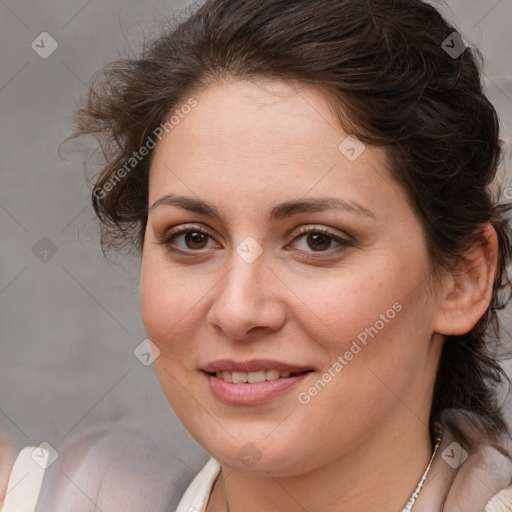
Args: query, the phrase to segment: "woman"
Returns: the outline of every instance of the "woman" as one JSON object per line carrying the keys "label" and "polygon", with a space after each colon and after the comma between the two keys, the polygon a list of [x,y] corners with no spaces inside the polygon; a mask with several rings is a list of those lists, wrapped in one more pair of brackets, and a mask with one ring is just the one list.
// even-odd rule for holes
{"label": "woman", "polygon": [[433,7],[418,0],[261,0],[210,0],[176,28],[154,41],[141,59],[118,61],[105,69],[76,119],[79,132],[97,136],[107,162],[94,184],[93,205],[103,225],[104,248],[136,246],[142,254],[140,285],[142,313],[157,375],[170,404],[188,431],[212,457],[180,500],[177,511],[408,511],[461,510],[471,512],[512,510],[510,438],[496,395],[503,376],[492,341],[503,292],[510,289],[505,267],[511,258],[510,208],[493,189],[500,153],[497,113],[482,92],[476,53]]}

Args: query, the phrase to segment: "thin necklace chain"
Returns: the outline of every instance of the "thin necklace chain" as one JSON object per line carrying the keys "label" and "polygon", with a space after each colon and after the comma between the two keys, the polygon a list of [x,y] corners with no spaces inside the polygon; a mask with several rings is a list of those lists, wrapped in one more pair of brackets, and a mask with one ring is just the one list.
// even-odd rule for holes
{"label": "thin necklace chain", "polygon": [[436,454],[440,444],[440,439],[436,439],[436,445],[429,463],[422,477],[413,493],[405,506],[402,510],[402,512],[410,512],[412,509],[421,490],[429,472],[434,458]]}
{"label": "thin necklace chain", "polygon": [[[437,452],[440,445],[441,439],[439,436],[436,436],[436,442],[434,450],[428,465],[415,490],[409,499],[407,503],[401,512],[411,512],[412,509],[427,477],[433,462],[435,456]],[[230,512],[224,480],[223,478],[222,483],[224,492],[226,508],[226,512]]]}

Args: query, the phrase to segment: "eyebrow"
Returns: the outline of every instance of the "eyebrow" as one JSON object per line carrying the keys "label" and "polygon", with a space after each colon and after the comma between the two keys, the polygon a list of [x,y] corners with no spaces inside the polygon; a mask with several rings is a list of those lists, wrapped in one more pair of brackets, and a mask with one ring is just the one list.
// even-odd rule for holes
{"label": "eyebrow", "polygon": [[[373,212],[356,202],[347,200],[340,198],[327,197],[325,198],[312,198],[289,201],[281,203],[273,207],[269,215],[270,220],[281,220],[301,213],[318,212],[330,210],[341,210],[366,216],[376,221],[376,217]],[[197,198],[167,194],[154,202],[149,208],[150,212],[161,206],[176,206],[189,211],[218,218],[224,221],[224,217],[217,207],[211,203]]]}

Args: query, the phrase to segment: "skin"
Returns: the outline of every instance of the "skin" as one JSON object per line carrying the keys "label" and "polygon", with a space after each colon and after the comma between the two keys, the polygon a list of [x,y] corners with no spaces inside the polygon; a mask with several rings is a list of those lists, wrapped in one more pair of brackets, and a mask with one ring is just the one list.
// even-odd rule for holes
{"label": "skin", "polygon": [[[496,240],[493,228],[484,230],[484,244],[476,248],[469,265],[434,282],[422,229],[403,188],[389,176],[385,149],[368,146],[358,158],[350,162],[337,147],[348,135],[337,123],[322,92],[304,85],[270,80],[246,81],[230,79],[193,94],[199,104],[159,142],[152,157],[149,193],[150,209],[143,248],[140,287],[142,313],[147,335],[161,352],[154,364],[161,386],[176,414],[192,435],[222,466],[208,510],[226,510],[226,498],[231,512],[302,511],[400,511],[414,490],[433,453],[428,424],[436,370],[445,334],[468,332],[488,306],[496,256]],[[264,404],[233,406],[217,401],[199,368],[220,357],[241,361],[264,358],[308,366],[314,370],[300,386]],[[350,347],[353,341],[398,302],[401,309],[306,406],[298,401],[298,394],[308,390]],[[270,210],[280,202],[329,197],[357,203],[372,215],[344,209],[305,212],[273,221],[268,217]],[[210,202],[220,211],[223,219],[167,204],[153,205],[167,193]],[[264,251],[253,263],[247,263],[235,250],[248,235],[254,238]],[[169,241],[169,231],[178,226],[209,231],[194,246],[183,234]],[[249,468],[236,454],[250,442],[262,457]],[[350,243],[346,246],[331,238],[312,239],[298,230],[321,228]]]}

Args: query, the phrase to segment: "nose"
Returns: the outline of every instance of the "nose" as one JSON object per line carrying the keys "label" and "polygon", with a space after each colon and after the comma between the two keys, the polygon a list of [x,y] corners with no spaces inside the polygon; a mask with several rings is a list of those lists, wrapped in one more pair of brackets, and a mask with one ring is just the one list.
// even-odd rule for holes
{"label": "nose", "polygon": [[239,340],[249,340],[266,333],[278,331],[284,324],[286,319],[286,309],[279,292],[285,286],[279,287],[280,281],[265,263],[264,255],[260,256],[255,262],[248,263],[235,254],[231,268],[215,289],[213,301],[207,315],[208,323],[229,338]]}

